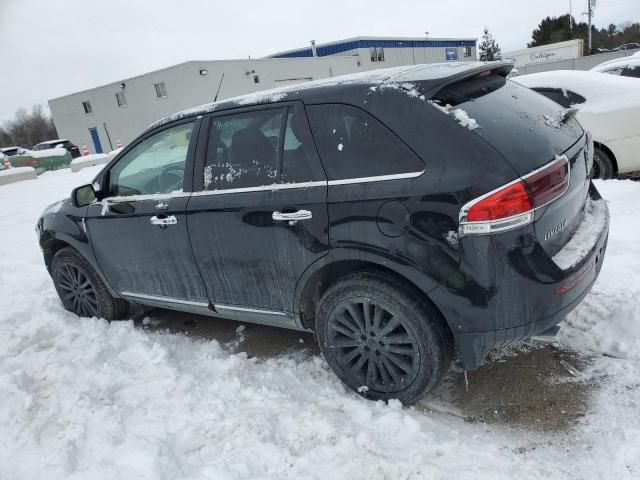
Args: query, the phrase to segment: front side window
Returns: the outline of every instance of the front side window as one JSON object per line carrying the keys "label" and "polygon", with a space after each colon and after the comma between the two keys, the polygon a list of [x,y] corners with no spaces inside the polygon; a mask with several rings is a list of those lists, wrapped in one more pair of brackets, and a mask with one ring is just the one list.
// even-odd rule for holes
{"label": "front side window", "polygon": [[181,192],[183,188],[183,180],[188,148],[194,123],[190,122],[178,125],[161,131],[145,139],[124,155],[110,171],[109,175],[110,183],[109,192],[114,196],[145,195],[149,194]]}
{"label": "front side window", "polygon": [[204,173],[204,190],[248,188],[274,184],[276,180],[278,149],[280,142],[284,109],[269,109],[219,117],[211,120]]}
{"label": "front side window", "polygon": [[313,134],[324,166],[330,180],[336,180],[419,172],[424,169],[423,163],[411,149],[383,124],[363,110],[352,106],[340,104],[308,105],[307,110]]}
{"label": "front side window", "polygon": [[85,101],[87,102],[82,102],[83,109],[85,114],[87,114],[92,113],[92,109],[91,105],[89,101]]}

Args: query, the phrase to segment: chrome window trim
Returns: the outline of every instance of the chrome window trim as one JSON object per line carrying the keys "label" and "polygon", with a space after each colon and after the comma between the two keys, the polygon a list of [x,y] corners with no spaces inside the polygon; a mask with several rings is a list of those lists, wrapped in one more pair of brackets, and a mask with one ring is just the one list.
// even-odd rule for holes
{"label": "chrome window trim", "polygon": [[180,304],[209,308],[209,303],[187,300],[179,299],[172,297],[159,296],[157,295],[141,294],[130,292],[120,292],[120,296],[126,297],[142,299],[150,300],[158,302],[162,302]]}
{"label": "chrome window trim", "polygon": [[285,316],[288,314],[286,312],[270,310],[254,308],[236,306],[230,305],[218,304],[214,304],[215,311],[222,310],[228,310],[241,312],[254,313],[283,316]]}
{"label": "chrome window trim", "polygon": [[[528,224],[533,221],[535,211],[544,207],[564,196],[570,187],[571,179],[571,165],[569,159],[566,154],[556,156],[555,159],[523,176],[519,177],[512,181],[468,202],[461,207],[459,214],[459,236],[477,235],[497,233],[514,229]],[[513,216],[491,221],[480,221],[472,222],[466,220],[466,216],[469,210],[475,205],[486,198],[498,192],[553,166],[560,162],[566,162],[568,170],[568,180],[566,188],[559,196],[544,204],[522,213]],[[475,232],[468,230],[473,230],[474,225],[479,230]]]}
{"label": "chrome window trim", "polygon": [[366,183],[382,181],[396,180],[401,179],[416,178],[420,176],[425,173],[425,169],[421,171],[411,172],[396,174],[385,175],[365,177],[360,177],[344,179],[331,180],[327,181],[329,186],[342,185],[349,184]]}
{"label": "chrome window trim", "polygon": [[102,202],[111,203],[118,203],[138,201],[159,200],[167,200],[173,198],[196,197],[203,196],[270,191],[276,191],[292,189],[302,189],[351,184],[366,183],[404,179],[417,178],[426,172],[423,169],[422,171],[366,177],[361,177],[344,179],[303,182],[274,184],[252,187],[247,187],[231,189],[205,190],[197,192],[181,192],[150,194],[113,197],[108,197],[102,200]]}
{"label": "chrome window trim", "polygon": [[245,193],[267,191],[275,191],[291,189],[301,189],[319,187],[326,187],[328,181],[324,180],[322,181],[316,181],[292,183],[272,184],[254,187],[247,187],[231,189],[204,190],[197,192],[192,192],[192,196],[202,196],[241,193]]}

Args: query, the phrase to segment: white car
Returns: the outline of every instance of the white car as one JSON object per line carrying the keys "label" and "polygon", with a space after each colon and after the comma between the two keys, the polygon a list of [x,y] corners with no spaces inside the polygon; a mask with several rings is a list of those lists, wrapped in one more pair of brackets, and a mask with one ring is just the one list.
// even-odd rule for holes
{"label": "white car", "polygon": [[616,59],[605,62],[591,69],[590,71],[604,73],[626,77],[640,78],[640,56],[635,55]]}
{"label": "white car", "polygon": [[584,128],[591,132],[594,142],[594,168],[593,177],[598,178],[612,178],[618,175],[640,171],[640,86],[637,79],[607,75],[597,72],[573,71],[550,71],[515,77],[513,80],[546,96],[566,108],[575,108],[577,118]]}

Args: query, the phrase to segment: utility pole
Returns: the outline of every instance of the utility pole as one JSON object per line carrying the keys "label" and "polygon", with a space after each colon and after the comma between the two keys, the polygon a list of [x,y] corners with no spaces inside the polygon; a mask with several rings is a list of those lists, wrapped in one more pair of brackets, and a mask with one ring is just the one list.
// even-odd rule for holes
{"label": "utility pole", "polygon": [[589,54],[591,54],[592,48],[592,22],[593,10],[592,6],[595,6],[596,0],[588,0],[588,46]]}
{"label": "utility pole", "polygon": [[571,36],[573,37],[573,27],[572,8],[572,0],[569,0],[570,8],[570,14],[569,23]]}

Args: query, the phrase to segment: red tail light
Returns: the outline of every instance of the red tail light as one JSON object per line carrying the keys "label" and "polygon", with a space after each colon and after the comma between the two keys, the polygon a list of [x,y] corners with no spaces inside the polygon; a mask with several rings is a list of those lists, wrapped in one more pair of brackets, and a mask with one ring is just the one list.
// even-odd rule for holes
{"label": "red tail light", "polygon": [[568,190],[570,177],[568,158],[563,156],[533,172],[470,202],[463,206],[460,213],[460,235],[496,233],[513,229],[533,222],[534,210],[544,206],[560,197]]}

